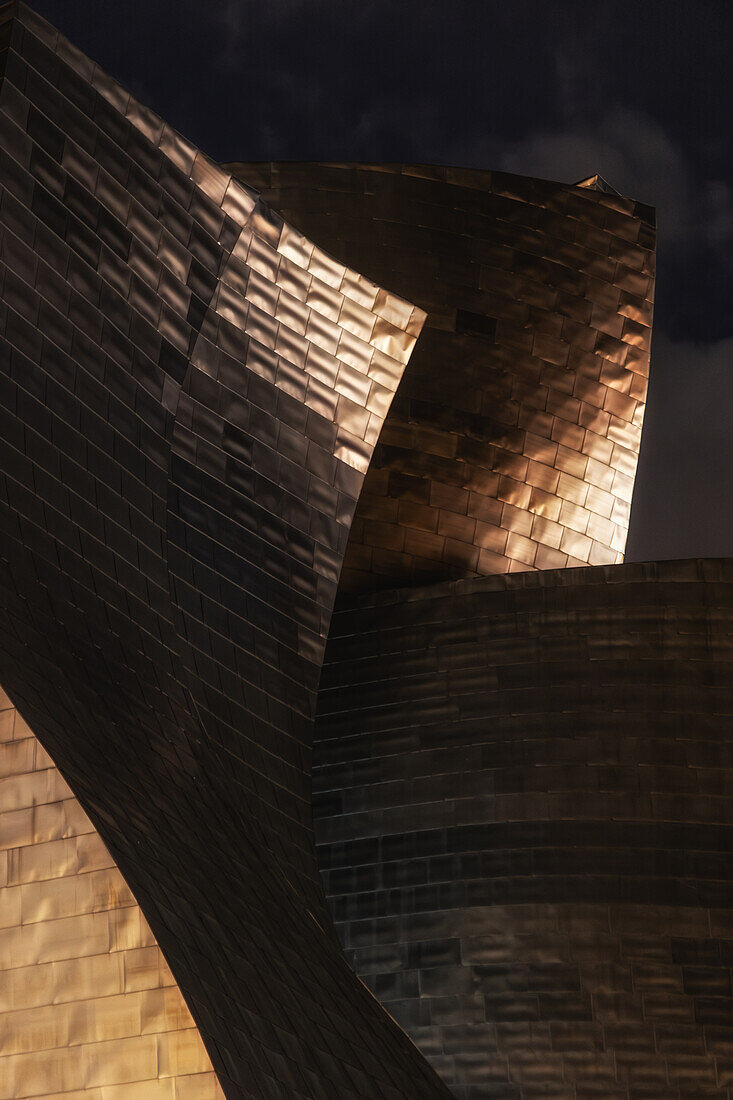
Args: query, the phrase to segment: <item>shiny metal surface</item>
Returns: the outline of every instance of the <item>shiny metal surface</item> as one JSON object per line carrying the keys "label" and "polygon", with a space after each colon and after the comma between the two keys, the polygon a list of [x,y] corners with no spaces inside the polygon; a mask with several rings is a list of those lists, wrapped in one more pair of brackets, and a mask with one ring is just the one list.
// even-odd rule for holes
{"label": "shiny metal surface", "polygon": [[223,1100],[223,1095],[191,1016],[142,913],[101,840],[47,754],[0,689],[0,1097],[73,1095],[74,1100],[102,1100],[117,1096],[135,1100]]}
{"label": "shiny metal surface", "polygon": [[733,560],[628,565],[518,574],[365,597],[334,616],[321,684],[314,756],[314,814],[320,864],[332,911],[349,960],[462,1100],[602,1097],[606,1100],[674,1100],[733,1096],[731,967],[733,950]]}
{"label": "shiny metal surface", "polygon": [[596,176],[576,187],[492,172],[424,166],[273,163],[229,165],[237,177],[261,190],[267,201],[346,262],[419,304],[428,314],[426,325],[380,437],[352,525],[341,587],[345,592],[513,571],[622,562],[646,396],[654,289],[655,237],[653,210],[599,186]]}
{"label": "shiny metal surface", "polygon": [[[1,793],[32,813],[29,839],[0,852],[0,914],[8,921],[11,969],[29,971],[0,1033],[1,1100],[126,1100],[133,1096],[195,1099],[218,1087],[229,1100],[428,1100],[453,1094],[463,1100],[684,1100],[733,1097],[730,638],[733,634],[733,566],[722,562],[621,566],[646,390],[654,278],[654,215],[593,176],[573,187],[482,171],[384,165],[214,165],[21,4],[0,7],[0,617],[0,679],[39,739],[12,738]],[[143,1025],[141,990],[107,987],[108,958],[159,949],[179,987],[158,1018],[182,1030]],[[319,679],[337,588],[366,594],[336,614],[320,690],[315,791],[320,859],[331,911],[319,883],[311,818],[311,743]],[[43,841],[45,816],[59,801],[83,807],[95,831]],[[59,962],[104,958],[89,974],[64,973],[63,993],[84,1008],[68,1015],[52,974]],[[33,793],[51,753],[79,802],[51,785]],[[23,896],[36,898],[40,920],[24,922]],[[88,880],[111,872],[107,885],[89,901]],[[377,1002],[410,1033],[424,1058]]]}
{"label": "shiny metal surface", "polygon": [[[227,1100],[295,1097],[312,1100],[445,1096],[445,1087],[345,964],[330,922],[316,870],[310,815],[310,751],[315,694],[337,580],[355,504],[377,434],[422,322],[422,313],[328,256],[122,89],[21,3],[0,9],[6,50],[0,100],[0,225],[2,229],[0,329],[0,615],[0,680],[83,806],[133,893],[187,1001]],[[33,1079],[13,1083],[14,1098],[34,1093]]]}

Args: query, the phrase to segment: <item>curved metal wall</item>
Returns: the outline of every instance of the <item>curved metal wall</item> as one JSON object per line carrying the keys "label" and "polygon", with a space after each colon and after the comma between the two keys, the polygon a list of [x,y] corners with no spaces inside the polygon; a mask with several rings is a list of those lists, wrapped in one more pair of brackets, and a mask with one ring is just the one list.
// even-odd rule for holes
{"label": "curved metal wall", "polygon": [[[655,236],[650,209],[605,191],[480,172],[398,166],[238,165],[235,170],[341,257],[336,261],[129,96],[22,4],[0,8],[0,506],[5,537],[0,553],[0,679],[65,775],[131,887],[187,1000],[226,1096],[348,1100],[447,1096],[446,1088],[356,978],[341,954],[317,874],[311,823],[310,750],[316,691],[342,561],[347,591],[463,575],[474,579],[368,598],[337,616],[322,683],[317,798],[322,864],[337,926],[353,965],[463,1100],[608,1097],[638,1100],[731,1095],[731,872],[729,648],[733,567],[719,564],[610,567],[621,559],[646,394]],[[428,309],[429,323],[393,409],[389,406],[423,322],[423,312],[357,274],[354,265]],[[12,1079],[12,1098],[33,1093],[28,1076]],[[537,572],[591,561],[599,569]]]}
{"label": "curved metal wall", "polygon": [[314,758],[314,811],[320,864],[337,928],[351,963],[463,1100],[601,1097],[625,1100],[731,1097],[733,1088],[733,561],[702,561],[519,574],[368,597],[334,617],[321,684]]}
{"label": "curved metal wall", "polygon": [[195,1018],[226,1097],[381,1098],[446,1095],[438,1079],[351,972],[338,948],[316,872],[310,823],[310,743],[315,690],[349,524],[374,442],[423,318],[419,311],[331,259],[133,99],[23,4],[0,9],[4,75],[0,92],[0,223],[2,227],[0,330],[0,509],[4,534],[0,555],[0,679],[90,816],[148,920]]}
{"label": "curved metal wall", "polygon": [[267,201],[344,261],[421,305],[429,317],[389,414],[365,482],[350,535],[341,588],[347,592],[512,571],[622,562],[646,396],[654,286],[655,238],[653,210],[634,201],[585,186],[571,186],[493,172],[423,166],[278,163],[230,166],[237,177],[259,188]]}
{"label": "curved metal wall", "polygon": [[149,927],[103,843],[47,754],[0,689],[0,1098],[27,1096],[99,1100],[106,1096],[137,1100],[225,1100],[197,1030]]}

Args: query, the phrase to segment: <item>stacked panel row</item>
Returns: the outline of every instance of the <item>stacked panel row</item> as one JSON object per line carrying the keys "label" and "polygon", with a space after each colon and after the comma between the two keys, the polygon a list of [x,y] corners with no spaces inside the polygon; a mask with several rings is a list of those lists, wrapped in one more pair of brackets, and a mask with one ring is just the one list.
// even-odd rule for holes
{"label": "stacked panel row", "polygon": [[592,1100],[684,1100],[733,1097],[733,562],[703,561],[518,574],[367,597],[335,615],[321,684],[314,758],[314,810],[319,859],[334,919],[349,960],[395,1018],[403,1025],[461,1100]]}
{"label": "stacked panel row", "polygon": [[522,570],[622,562],[646,396],[654,289],[655,237],[653,210],[595,185],[571,186],[493,172],[421,166],[280,163],[230,166],[238,178],[261,189],[264,197],[302,229],[351,265],[416,302],[428,313],[427,323],[389,414],[360,498],[345,561],[342,590],[355,591]]}

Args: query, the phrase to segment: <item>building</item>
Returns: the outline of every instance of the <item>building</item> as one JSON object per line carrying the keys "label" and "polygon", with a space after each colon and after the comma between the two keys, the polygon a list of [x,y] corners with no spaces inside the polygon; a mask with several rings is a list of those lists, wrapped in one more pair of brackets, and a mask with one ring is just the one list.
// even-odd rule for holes
{"label": "building", "polygon": [[[35,1000],[16,1026],[11,1011],[0,1095],[178,1096],[210,1095],[212,1068],[226,1097],[444,1097],[448,1090],[348,967],[333,931],[316,870],[310,811],[310,750],[316,686],[351,515],[379,428],[423,319],[420,311],[332,259],[140,105],[25,6],[2,8],[5,53],[0,105],[3,261],[0,461],[2,523],[0,681],[87,814],[152,930],[116,940],[119,881],[84,898],[85,879],[71,884],[72,920],[49,879],[49,902],[25,910],[33,885],[22,868],[43,861],[44,823],[59,817],[60,839],[73,840],[78,811],[63,825],[66,791],[30,737],[2,748],[18,775],[3,779],[10,815],[2,821],[7,919],[2,967],[113,954],[157,942],[198,1028],[211,1064],[172,1057],[191,1026],[179,995],[154,1019],[123,995],[116,1006],[100,996],[98,962],[76,989],[63,985],[74,1006],[67,1032],[56,983],[40,972]],[[14,806],[30,812],[30,831],[13,847]],[[99,933],[94,942],[78,936],[86,924]],[[201,1069],[203,1083],[177,1082]],[[77,853],[67,870],[88,869]]]}
{"label": "building", "polygon": [[7,692],[0,721],[0,1100],[185,1100],[402,1098],[687,1100],[733,1092],[729,645],[732,572],[727,562],[621,564],[646,393],[654,272],[654,214],[594,177],[573,186],[482,172],[389,165],[214,165],[21,3],[0,8],[3,81],[0,87],[0,498],[4,535],[0,560],[0,681]]}
{"label": "building", "polygon": [[298,164],[230,165],[235,174],[331,252],[422,306],[428,317],[372,459],[351,531],[340,590],[355,591],[530,569],[622,562],[646,396],[654,283],[654,211],[599,187],[595,178],[577,187],[491,172],[423,166]]}
{"label": "building", "polygon": [[335,923],[351,963],[462,1100],[597,1097],[626,1100],[731,1096],[731,966],[733,944],[732,805],[729,778],[733,749],[732,689],[733,565],[727,560],[609,566],[511,574],[366,597],[335,614],[321,685],[314,759],[314,810],[321,868]]}

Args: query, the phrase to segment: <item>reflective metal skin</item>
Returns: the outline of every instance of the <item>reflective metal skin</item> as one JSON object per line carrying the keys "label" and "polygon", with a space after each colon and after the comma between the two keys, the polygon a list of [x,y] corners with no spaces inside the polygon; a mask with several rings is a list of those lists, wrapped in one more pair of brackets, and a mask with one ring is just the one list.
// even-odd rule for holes
{"label": "reflective metal skin", "polygon": [[462,1100],[533,1100],[542,1095],[558,1100],[674,1100],[733,1095],[733,560],[587,568],[465,581],[367,598],[334,616],[321,684],[314,758],[314,812],[319,859],[337,927],[350,961]]}
{"label": "reflective metal skin", "polygon": [[141,912],[100,838],[46,753],[0,689],[0,1097],[65,1095],[76,1100],[106,1100],[113,1097],[146,1100],[223,1100],[223,1095],[193,1020]]}
{"label": "reflective metal skin", "polygon": [[[654,278],[654,215],[593,176],[573,186],[478,171],[387,165],[236,165],[236,176],[213,164],[20,3],[0,6],[0,680],[35,736],[11,737],[0,790],[21,813],[0,808],[0,908],[10,1014],[0,1021],[0,1100],[203,1100],[439,1100],[684,1100],[733,1097],[732,697],[733,564],[621,565],[645,399]],[[65,984],[79,1011],[62,1008],[55,963],[133,954],[144,946],[176,981],[162,1014],[144,1015],[154,989]],[[320,687],[315,797],[327,906],[318,874],[312,828],[311,748],[319,678],[343,562],[342,607],[335,618]],[[57,840],[77,863],[44,862]],[[370,993],[369,988],[420,1046],[425,1059]],[[82,918],[68,949],[62,924]],[[137,939],[121,932],[132,911]]]}
{"label": "reflective metal skin", "polygon": [[[445,1087],[347,966],[333,931],[316,870],[310,820],[310,753],[315,694],[336,586],[356,498],[384,416],[422,322],[422,313],[327,256],[130,96],[24,5],[0,8],[0,226],[2,230],[0,328],[0,614],[0,681],[68,782],[133,892],[185,997],[226,1097],[361,1100],[446,1096]],[[15,1078],[14,1097],[38,1091]]]}
{"label": "reflective metal skin", "polygon": [[238,178],[261,189],[264,199],[344,261],[419,304],[429,317],[387,419],[357,507],[341,583],[344,592],[488,574],[622,561],[646,395],[654,288],[655,236],[653,210],[618,195],[595,176],[576,187],[492,172],[424,166],[278,163],[230,166]]}

